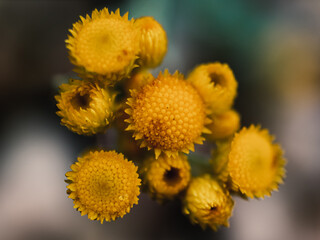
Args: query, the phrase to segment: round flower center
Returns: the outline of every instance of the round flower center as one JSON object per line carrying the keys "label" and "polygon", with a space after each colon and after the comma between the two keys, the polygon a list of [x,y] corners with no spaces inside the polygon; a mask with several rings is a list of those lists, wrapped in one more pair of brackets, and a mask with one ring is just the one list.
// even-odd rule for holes
{"label": "round flower center", "polygon": [[254,132],[247,132],[238,136],[234,142],[232,146],[231,152],[232,156],[237,156],[231,158],[229,163],[230,169],[230,174],[233,180],[243,189],[249,189],[254,190],[263,189],[271,184],[273,180],[276,173],[275,162],[275,158],[272,145],[266,138],[258,133]]}
{"label": "round flower center", "polygon": [[122,216],[129,211],[133,204],[136,204],[138,200],[140,180],[136,171],[137,169],[132,162],[127,161],[123,156],[114,152],[102,152],[90,153],[83,158],[80,158],[79,162],[75,164],[80,169],[75,172],[68,175],[72,177],[74,183],[71,184],[72,195],[76,206],[82,211],[89,214],[88,215],[90,219],[97,219],[101,221],[105,219],[109,221],[118,217]]}
{"label": "round flower center", "polygon": [[90,106],[89,105],[91,100],[90,95],[89,93],[84,93],[86,94],[81,95],[81,93],[77,93],[74,97],[72,97],[71,101],[70,101],[73,108],[77,110],[81,109],[79,108],[86,109]]}
{"label": "round flower center", "polygon": [[179,183],[182,179],[180,175],[180,170],[177,168],[171,167],[170,169],[165,171],[163,179],[164,179],[164,180],[168,185],[173,186]]}
{"label": "round flower center", "polygon": [[81,64],[89,67],[92,71],[103,74],[104,72],[111,71],[115,71],[123,68],[135,59],[135,51],[136,53],[135,44],[134,30],[132,27],[131,23],[120,18],[108,18],[104,19],[99,19],[91,22],[84,26],[79,33],[78,41],[76,46],[78,59]]}
{"label": "round flower center", "polygon": [[216,73],[210,73],[209,75],[210,81],[214,83],[214,86],[218,86],[225,87],[225,80],[223,75]]}
{"label": "round flower center", "polygon": [[168,77],[163,79],[157,79],[143,88],[136,97],[136,101],[133,107],[132,117],[137,131],[142,134],[148,145],[154,148],[173,151],[180,151],[187,148],[191,144],[200,136],[204,126],[205,111],[203,102],[196,90],[190,85],[183,80],[172,77]]}

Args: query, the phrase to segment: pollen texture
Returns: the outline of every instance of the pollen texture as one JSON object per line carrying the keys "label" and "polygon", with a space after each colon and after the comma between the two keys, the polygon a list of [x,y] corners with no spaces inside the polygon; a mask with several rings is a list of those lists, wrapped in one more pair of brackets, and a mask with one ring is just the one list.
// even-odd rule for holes
{"label": "pollen texture", "polygon": [[165,56],[167,51],[167,47],[168,43],[166,33],[160,24],[152,17],[143,17],[136,19],[135,24],[139,30],[141,35],[140,40],[140,50],[138,62],[138,65],[144,68],[152,68],[156,67],[161,64],[162,61]]}
{"label": "pollen texture", "polygon": [[69,51],[70,59],[72,63],[78,67],[76,70],[80,75],[89,78],[104,78],[108,80],[120,80],[128,75],[135,66],[134,62],[136,60],[139,49],[139,32],[133,23],[133,20],[128,20],[128,13],[121,17],[118,9],[116,12],[109,12],[107,8],[105,8],[100,11],[96,10],[93,11],[91,17],[87,14],[86,18],[81,17],[81,20],[75,23],[70,31],[71,34],[66,41],[66,45]]}
{"label": "pollen texture", "polygon": [[222,64],[217,62],[215,63],[203,64],[195,68],[188,76],[187,81],[191,83],[199,92],[205,102],[208,109],[213,113],[222,113],[230,109],[236,96],[237,92],[237,81],[236,81],[232,71],[227,64]]}
{"label": "pollen texture", "polygon": [[163,75],[161,72],[157,78],[140,89],[139,91],[135,90],[130,91],[132,97],[127,100],[129,108],[125,110],[130,117],[125,121],[129,123],[127,130],[134,130],[133,137],[137,140],[141,140],[141,147],[146,147],[155,151],[156,159],[160,154],[162,150],[169,156],[173,155],[177,156],[179,151],[187,153],[191,150],[194,150],[194,143],[202,143],[204,139],[200,133],[208,131],[204,126],[207,120],[204,103],[196,90],[188,83],[184,81],[183,76],[177,72],[171,76],[166,70]]}
{"label": "pollen texture", "polygon": [[74,203],[74,208],[81,212],[81,215],[88,214],[88,218],[92,220],[99,220],[102,224],[104,220],[109,221],[114,220],[119,217],[123,217],[127,213],[129,213],[134,204],[138,204],[138,197],[140,193],[140,180],[137,173],[137,167],[130,161],[124,158],[122,154],[119,154],[113,151],[105,152],[103,151],[90,152],[82,157],[79,157],[77,162],[71,166],[72,171],[66,173],[67,181],[69,183],[67,192]]}
{"label": "pollen texture", "polygon": [[164,156],[157,159],[152,158],[146,161],[142,168],[142,172],[144,176],[144,182],[148,185],[150,194],[157,199],[171,199],[178,195],[180,192],[186,188],[189,182],[190,178],[190,166],[187,159],[185,155],[180,154],[178,157],[170,157]]}
{"label": "pollen texture", "polygon": [[218,182],[208,175],[203,175],[203,176],[192,179],[187,191],[184,202],[183,210],[185,214],[189,216],[192,223],[199,224],[203,228],[210,227],[216,231],[218,227],[222,225],[228,227],[229,225],[228,221],[232,214],[234,203],[228,191],[220,186]]}
{"label": "pollen texture", "polygon": [[100,87],[97,83],[71,79],[68,84],[62,84],[60,87],[60,94],[55,96],[59,110],[56,114],[61,117],[61,124],[66,126],[72,131],[82,135],[92,135],[105,130],[113,118],[113,102],[114,96],[109,95],[108,91]]}
{"label": "pollen texture", "polygon": [[283,182],[283,178],[285,174],[285,170],[284,168],[285,162],[281,148],[278,144],[272,144],[273,137],[269,135],[268,131],[252,125],[248,128],[243,128],[240,132],[236,134],[232,142],[229,156],[228,169],[234,190],[238,190],[242,193],[249,197],[259,197],[270,196],[272,191],[278,189],[278,185]]}

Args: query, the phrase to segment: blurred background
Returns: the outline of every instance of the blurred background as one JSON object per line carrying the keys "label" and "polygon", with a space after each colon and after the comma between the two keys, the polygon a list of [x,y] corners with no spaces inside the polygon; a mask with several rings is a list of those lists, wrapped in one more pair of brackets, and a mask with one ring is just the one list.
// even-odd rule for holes
{"label": "blurred background", "polygon": [[[297,239],[314,240],[320,239],[320,161],[319,157],[320,131],[320,0],[223,0],[173,0],[63,1],[0,1],[0,134],[0,239],[81,239],[216,239],[259,240]],[[159,70],[167,68],[172,72],[177,69],[186,74],[198,64],[215,61],[226,62],[232,68],[239,83],[238,96],[234,107],[241,113],[243,125],[260,124],[277,137],[276,141],[282,143],[287,160],[287,177],[279,192],[274,192],[271,198],[245,201],[237,197],[230,228],[222,228],[216,233],[190,224],[188,219],[181,214],[180,206],[175,203],[162,206],[151,200],[148,195],[142,194],[138,205],[122,219],[102,225],[98,222],[90,221],[74,210],[72,200],[67,198],[64,174],[80,153],[99,142],[96,137],[80,137],[59,124],[60,120],[56,115],[54,96],[62,79],[72,73],[72,66],[69,62],[64,42],[73,23],[96,8],[101,9],[106,6],[113,10],[120,8],[122,14],[129,11],[131,17],[150,15],[162,24],[169,38],[169,50],[163,64],[153,71],[157,76]]]}

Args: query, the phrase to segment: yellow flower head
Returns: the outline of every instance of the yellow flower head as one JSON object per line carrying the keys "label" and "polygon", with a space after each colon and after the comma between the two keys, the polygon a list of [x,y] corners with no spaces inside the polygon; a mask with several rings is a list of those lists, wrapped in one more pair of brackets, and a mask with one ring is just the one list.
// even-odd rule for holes
{"label": "yellow flower head", "polygon": [[139,91],[135,90],[131,90],[131,97],[127,101],[129,108],[124,111],[130,116],[126,121],[130,124],[126,130],[134,130],[133,137],[137,140],[142,139],[141,147],[146,147],[155,151],[156,159],[162,151],[169,156],[173,155],[178,157],[178,152],[183,152],[187,153],[194,150],[194,143],[202,143],[204,139],[200,134],[208,130],[203,126],[207,123],[205,107],[201,98],[197,91],[188,83],[184,79],[182,75],[177,72],[171,76],[167,70],[162,74],[161,72],[156,79],[142,87]]}
{"label": "yellow flower head", "polygon": [[146,84],[154,80],[154,78],[152,74],[148,71],[144,69],[142,70],[138,69],[140,70],[136,72],[134,70],[134,72],[128,80],[127,84],[125,84],[126,91],[130,94],[130,89],[138,89],[145,85]]}
{"label": "yellow flower head", "polygon": [[137,167],[130,161],[124,158],[122,154],[119,154],[113,151],[106,152],[104,151],[98,151],[94,152],[90,152],[82,157],[78,157],[78,161],[71,166],[72,171],[65,173],[69,183],[67,192],[74,203],[74,208],[81,212],[81,215],[88,214],[88,218],[92,220],[99,220],[102,224],[104,220],[109,221],[114,220],[119,217],[123,217],[127,213],[129,213],[134,204],[138,204],[138,197],[140,193],[139,185],[141,181],[137,173]]}
{"label": "yellow flower head", "polygon": [[270,196],[272,191],[278,189],[278,185],[283,182],[283,178],[285,174],[285,170],[284,168],[285,162],[281,148],[278,144],[272,144],[273,137],[269,135],[267,130],[252,125],[248,128],[243,127],[240,132],[236,134],[231,144],[231,149],[229,155],[228,169],[234,190],[240,190],[241,193],[251,198],[258,197]]}
{"label": "yellow flower head", "polygon": [[140,41],[140,49],[141,51],[139,55],[138,64],[145,68],[153,68],[160,65],[167,51],[167,47],[168,43],[166,33],[160,24],[152,17],[141,17],[136,20],[135,25],[139,28],[141,36]]}
{"label": "yellow flower head", "polygon": [[137,57],[139,50],[139,31],[134,25],[134,20],[128,20],[128,12],[121,18],[119,11],[109,13],[108,9],[105,8],[100,11],[96,10],[93,11],[91,17],[87,14],[86,18],[80,17],[82,19],[75,23],[70,31],[71,34],[66,41],[66,45],[69,51],[70,59],[72,63],[78,67],[76,71],[82,76],[89,78],[113,80],[120,80],[128,75],[135,66],[134,63]]}
{"label": "yellow flower head", "polygon": [[215,63],[204,64],[195,68],[189,75],[187,79],[199,92],[203,98],[209,110],[214,113],[221,113],[228,110],[232,105],[235,97],[237,93],[237,81],[236,81],[232,71],[227,64],[222,64],[217,62]]}
{"label": "yellow flower head", "polygon": [[172,199],[183,190],[187,187],[190,179],[190,166],[186,156],[181,154],[177,157],[168,157],[166,156],[160,157],[156,160],[153,158],[147,160],[142,168],[142,172],[144,175],[144,180],[148,185],[151,195],[160,200],[165,199]]}
{"label": "yellow flower head", "polygon": [[220,114],[216,114],[212,116],[212,123],[208,125],[208,129],[212,132],[208,137],[214,140],[223,139],[227,138],[233,135],[240,127],[240,117],[238,113],[233,110],[229,110]]}
{"label": "yellow flower head", "polygon": [[112,96],[105,90],[101,88],[96,83],[71,79],[69,84],[62,84],[60,87],[60,94],[55,96],[59,110],[56,114],[61,117],[61,124],[66,126],[72,131],[84,135],[91,135],[105,130],[110,121],[113,117],[112,108],[113,110],[113,100],[114,96]]}
{"label": "yellow flower head", "polygon": [[228,221],[232,214],[234,203],[228,191],[220,186],[219,183],[208,175],[203,176],[192,179],[187,191],[184,201],[183,212],[189,216],[192,223],[199,224],[203,229],[207,226],[211,227],[212,229],[216,231],[220,225],[229,226]]}

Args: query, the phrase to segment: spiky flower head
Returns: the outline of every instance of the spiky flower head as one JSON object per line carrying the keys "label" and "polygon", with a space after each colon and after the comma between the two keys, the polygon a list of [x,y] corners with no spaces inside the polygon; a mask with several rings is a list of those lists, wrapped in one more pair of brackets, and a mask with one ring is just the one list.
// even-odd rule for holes
{"label": "spiky flower head", "polygon": [[211,116],[212,121],[213,122],[208,125],[208,129],[212,132],[211,133],[208,137],[214,140],[224,139],[232,136],[240,127],[240,117],[238,113],[234,110],[229,110],[220,114],[215,114]]}
{"label": "spiky flower head", "polygon": [[199,224],[203,229],[207,226],[211,227],[212,229],[216,231],[220,225],[228,227],[229,225],[228,221],[232,214],[234,203],[228,191],[224,188],[215,180],[207,174],[202,176],[192,179],[188,188],[186,194],[184,201],[183,212],[188,215],[192,223]]}
{"label": "spiky flower head", "polygon": [[285,175],[285,168],[284,170],[285,161],[281,147],[277,144],[272,144],[274,137],[270,135],[266,129],[262,129],[253,125],[248,128],[243,127],[240,132],[236,134],[232,141],[229,155],[228,170],[231,178],[233,189],[238,190],[249,198],[258,197],[270,196],[272,191],[278,189],[278,184],[283,183],[283,179]]}
{"label": "spiky flower head", "polygon": [[109,12],[107,8],[105,8],[100,11],[95,9],[92,13],[91,18],[88,14],[86,18],[80,17],[81,20],[75,23],[70,31],[71,34],[66,41],[66,45],[69,51],[70,59],[73,64],[78,68],[76,70],[81,77],[115,81],[113,80],[120,80],[128,75],[135,66],[134,62],[136,60],[139,49],[139,32],[134,25],[134,20],[128,20],[128,12],[122,18],[120,15],[119,9],[115,12]]}
{"label": "spiky flower head", "polygon": [[100,87],[98,83],[85,81],[70,79],[69,84],[63,84],[59,87],[61,92],[55,96],[59,110],[56,114],[61,117],[61,124],[66,126],[72,131],[82,135],[92,135],[104,131],[113,118],[113,103],[114,97],[106,90]]}
{"label": "spiky flower head", "polygon": [[146,161],[141,169],[141,171],[144,176],[144,180],[147,185],[152,196],[159,200],[166,199],[172,199],[177,196],[180,192],[186,188],[189,182],[190,178],[190,166],[186,156],[181,154],[177,157],[172,157],[162,156],[157,159],[151,158]]}
{"label": "spiky flower head", "polygon": [[135,21],[135,25],[137,26],[140,31],[141,36],[140,41],[140,52],[139,56],[138,63],[141,67],[148,68],[153,68],[160,65],[167,51],[167,47],[168,43],[166,33],[162,26],[152,17],[143,17],[139,18]]}
{"label": "spiky flower head", "polygon": [[227,64],[223,64],[216,62],[214,63],[202,64],[194,69],[188,76],[187,81],[191,83],[199,92],[203,98],[208,108],[213,113],[221,113],[230,109],[236,96],[237,92],[237,81],[236,81],[232,71]]}
{"label": "spiky flower head", "polygon": [[178,152],[183,152],[187,153],[194,150],[194,143],[202,143],[204,139],[201,135],[202,132],[208,132],[204,125],[209,121],[206,117],[206,113],[204,104],[198,92],[188,83],[184,79],[182,75],[177,72],[171,76],[167,70],[163,74],[161,72],[158,77],[151,82],[147,84],[138,91],[132,89],[131,96],[127,101],[129,108],[125,110],[129,117],[126,121],[130,124],[126,130],[134,130],[133,137],[137,140],[141,140],[141,147],[147,147],[149,150],[154,148],[156,159],[162,151],[168,156],[178,156]]}
{"label": "spiky flower head", "polygon": [[114,220],[119,217],[123,217],[127,213],[129,213],[134,204],[138,204],[138,197],[140,193],[139,185],[141,181],[137,173],[137,167],[130,161],[124,158],[122,154],[119,154],[114,151],[96,151],[94,152],[90,152],[81,157],[78,157],[78,161],[71,166],[72,171],[66,173],[67,180],[65,181],[69,183],[67,192],[74,203],[74,208],[81,212],[81,215],[88,214],[88,218],[92,220],[107,221]]}

